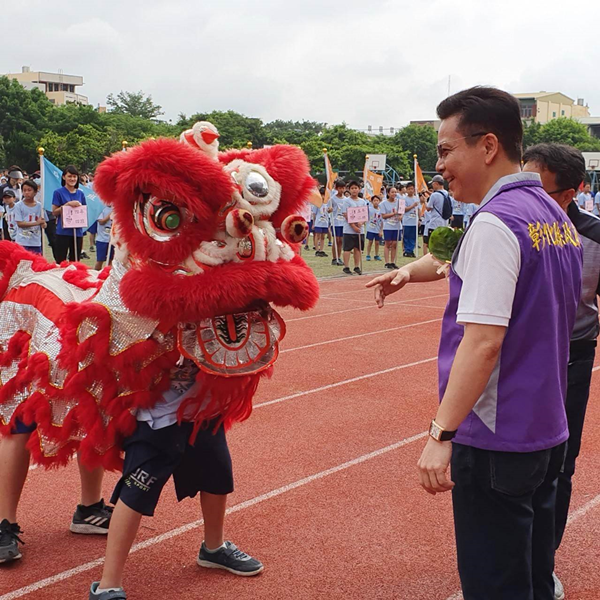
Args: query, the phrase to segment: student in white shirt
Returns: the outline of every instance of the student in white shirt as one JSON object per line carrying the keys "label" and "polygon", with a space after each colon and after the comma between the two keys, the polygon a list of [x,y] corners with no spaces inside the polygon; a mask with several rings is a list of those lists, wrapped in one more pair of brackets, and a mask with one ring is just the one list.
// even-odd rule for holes
{"label": "student in white shirt", "polygon": [[364,206],[368,206],[367,201],[359,197],[360,187],[356,180],[349,183],[350,197],[346,199],[343,205],[343,213],[345,221],[343,228],[343,256],[344,266],[343,273],[349,275],[353,274],[349,268],[351,252],[353,254],[355,267],[353,272],[361,276],[362,272],[361,267],[362,262],[361,257],[365,242],[364,237],[364,225],[368,221],[352,223],[348,223],[348,209]]}
{"label": "student in white shirt", "polygon": [[381,203],[380,207],[383,224],[385,268],[392,269],[397,269],[398,267],[395,263],[397,253],[398,243],[402,238],[402,217],[404,213],[404,200],[401,201],[396,188],[390,188],[387,200]]}

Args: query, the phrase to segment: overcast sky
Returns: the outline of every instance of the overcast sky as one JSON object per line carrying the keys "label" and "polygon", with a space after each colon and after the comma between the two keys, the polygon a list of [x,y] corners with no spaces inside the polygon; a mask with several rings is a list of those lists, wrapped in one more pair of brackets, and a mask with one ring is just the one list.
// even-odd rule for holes
{"label": "overcast sky", "polygon": [[230,109],[268,121],[273,119],[312,120],[335,124],[343,121],[356,128],[402,126],[414,119],[434,118],[436,104],[447,95],[449,75],[452,92],[477,84],[491,84],[513,92],[560,91],[573,98],[583,97],[594,116],[600,115],[600,86],[598,78],[600,4],[597,0],[526,2],[519,0],[399,0],[372,2],[365,0],[55,0],[21,0],[2,4],[1,22],[0,73],[20,71],[23,64],[37,70],[83,75],[85,84],[81,91],[95,105],[104,104],[108,93],[143,90],[165,109],[165,118],[175,120],[178,114]]}

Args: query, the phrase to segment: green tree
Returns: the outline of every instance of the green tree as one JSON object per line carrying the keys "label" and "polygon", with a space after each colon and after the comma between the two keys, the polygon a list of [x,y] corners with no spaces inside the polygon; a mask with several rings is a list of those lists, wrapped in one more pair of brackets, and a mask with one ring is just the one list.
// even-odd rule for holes
{"label": "green tree", "polygon": [[153,102],[151,95],[146,95],[143,91],[134,92],[120,91],[116,97],[110,93],[107,98],[107,105],[113,113],[126,114],[136,117],[140,117],[144,119],[154,119],[163,114],[162,107]]}
{"label": "green tree", "polygon": [[540,143],[541,139],[541,135],[542,125],[537,122],[532,122],[528,124],[524,124],[523,146],[525,149],[536,144]]}
{"label": "green tree", "polygon": [[[427,125],[423,126],[412,124],[403,128],[392,137],[393,142],[408,153],[409,153],[411,161],[414,154],[418,154],[418,160],[422,170],[427,171],[435,171],[435,167],[437,160],[437,133],[433,127]],[[410,167],[410,173],[414,169]]]}
{"label": "green tree", "polygon": [[40,143],[44,147],[47,158],[62,169],[69,164],[73,164],[84,172],[91,171],[104,157],[121,148],[120,140],[108,130],[102,131],[89,124],[83,124],[64,135],[54,132],[49,132],[44,135]]}
{"label": "green tree", "polygon": [[36,150],[41,132],[46,128],[48,116],[54,107],[40,90],[36,89],[30,91],[25,89],[18,81],[4,77],[0,77],[0,135],[3,140],[4,148],[4,159],[7,164],[17,164],[28,171],[33,170],[37,163],[37,154]]}
{"label": "green tree", "polygon": [[591,137],[585,125],[569,118],[561,117],[550,121],[542,126],[540,130],[539,142],[550,142],[567,144],[575,147],[582,151],[600,151],[600,140]]}

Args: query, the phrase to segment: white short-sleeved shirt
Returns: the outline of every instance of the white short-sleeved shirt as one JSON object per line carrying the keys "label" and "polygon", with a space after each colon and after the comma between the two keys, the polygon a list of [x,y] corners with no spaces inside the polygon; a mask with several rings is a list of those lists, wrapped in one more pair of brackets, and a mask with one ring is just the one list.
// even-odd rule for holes
{"label": "white short-sleeved shirt", "polygon": [[[98,224],[96,238],[96,242],[106,243],[110,243],[110,236],[112,224],[112,219],[109,219],[106,223],[102,224],[99,221]],[[104,219],[110,216],[112,212],[112,207],[105,207],[99,217],[99,219]]]}
{"label": "white short-sleeved shirt", "polygon": [[417,222],[417,217],[419,206],[419,197],[416,195],[409,197],[408,194],[405,198],[405,206],[407,207],[416,202],[416,206],[410,210],[406,210],[402,218],[402,225],[411,225],[415,226]]}
{"label": "white short-sleeved shirt", "polygon": [[[29,227],[17,227],[17,231],[15,241],[20,245],[26,247],[37,247],[41,245],[41,225]],[[20,201],[15,205],[14,218],[16,222],[34,222],[42,217],[42,206],[37,202],[32,206],[28,206],[24,201]]]}
{"label": "white short-sleeved shirt", "polygon": [[387,218],[383,218],[383,231],[399,231],[402,227],[402,217],[398,214],[399,208],[399,198],[397,197],[394,201],[386,200],[380,204],[380,208],[382,215],[388,214],[395,212],[394,216]]}
{"label": "white short-sleeved shirt", "polygon": [[457,310],[457,323],[473,323],[489,325],[508,326],[512,313],[512,307],[521,264],[520,245],[514,233],[497,216],[483,211],[466,231],[456,260],[453,266],[454,270],[463,282]]}

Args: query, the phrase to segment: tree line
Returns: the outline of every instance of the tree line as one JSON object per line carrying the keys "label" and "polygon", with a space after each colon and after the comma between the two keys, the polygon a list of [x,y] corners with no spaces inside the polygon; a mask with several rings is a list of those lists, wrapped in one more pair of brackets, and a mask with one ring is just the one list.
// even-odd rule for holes
{"label": "tree line", "polygon": [[[100,112],[91,106],[71,104],[55,107],[39,89],[26,90],[16,81],[0,76],[0,167],[16,163],[29,172],[35,170],[37,163],[37,147],[44,147],[47,158],[59,166],[73,164],[87,172],[92,171],[103,158],[113,152],[121,149],[123,140],[133,145],[145,139],[164,136],[177,137],[197,121],[206,120],[214,123],[220,133],[221,149],[245,147],[251,141],[254,148],[281,143],[299,145],[310,159],[313,175],[322,177],[324,168],[323,149],[326,148],[334,170],[350,176],[362,171],[366,154],[387,154],[387,163],[402,177],[408,179],[413,175],[413,154],[417,154],[423,171],[435,171],[437,135],[433,127],[410,125],[389,136],[369,134],[352,129],[344,123],[334,125],[312,121],[290,121],[276,120],[265,123],[260,119],[243,115],[231,110],[223,111],[201,112],[191,115],[180,114],[175,123],[161,121],[162,108],[143,92],[122,92],[108,97],[109,112]],[[526,128],[525,145],[546,141],[558,141],[571,144],[585,151],[600,151],[600,140],[589,136],[585,125],[562,117],[545,125],[533,124]]]}

